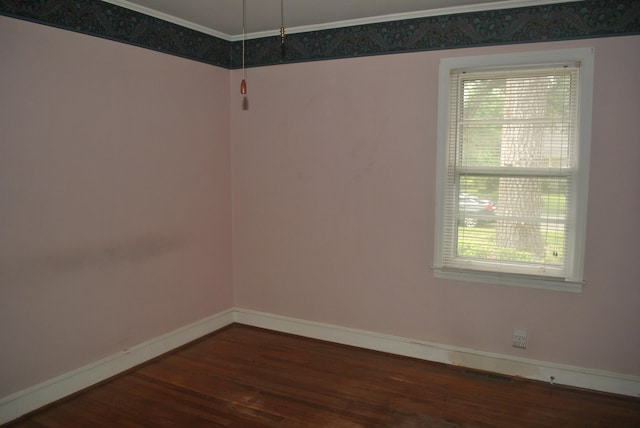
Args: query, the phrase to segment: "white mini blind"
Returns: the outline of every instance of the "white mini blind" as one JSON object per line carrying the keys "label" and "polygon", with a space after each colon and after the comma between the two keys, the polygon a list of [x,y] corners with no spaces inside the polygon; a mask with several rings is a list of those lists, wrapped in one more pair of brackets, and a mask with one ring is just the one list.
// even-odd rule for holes
{"label": "white mini blind", "polygon": [[576,62],[496,69],[453,69],[450,76],[448,140],[447,144],[441,269],[484,271],[571,280],[572,244],[575,240],[576,184],[578,179],[579,81],[580,64]]}

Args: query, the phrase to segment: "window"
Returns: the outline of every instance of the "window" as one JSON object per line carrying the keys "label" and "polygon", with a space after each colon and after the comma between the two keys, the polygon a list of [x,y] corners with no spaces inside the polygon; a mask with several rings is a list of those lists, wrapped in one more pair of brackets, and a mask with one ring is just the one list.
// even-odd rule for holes
{"label": "window", "polygon": [[438,137],[438,153],[435,273],[436,277],[572,291],[581,291],[586,218],[593,70],[593,49],[579,49],[443,59],[440,63]]}

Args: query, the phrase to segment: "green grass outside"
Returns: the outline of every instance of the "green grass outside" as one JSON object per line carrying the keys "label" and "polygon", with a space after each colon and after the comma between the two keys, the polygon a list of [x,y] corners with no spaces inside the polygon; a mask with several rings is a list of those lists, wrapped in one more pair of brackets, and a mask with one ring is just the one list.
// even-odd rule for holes
{"label": "green grass outside", "polygon": [[551,216],[562,216],[566,215],[566,195],[562,194],[544,194],[541,196],[543,207],[543,213],[547,213]]}
{"label": "green grass outside", "polygon": [[545,257],[540,257],[533,253],[525,251],[520,251],[510,248],[498,247],[496,244],[496,229],[480,227],[470,228],[460,226],[459,231],[459,236],[463,236],[458,243],[458,255],[462,257],[476,258],[481,260],[494,261],[500,260],[504,261],[554,265],[562,265],[564,262],[564,231],[555,231],[551,230],[543,233],[543,237],[545,244]]}

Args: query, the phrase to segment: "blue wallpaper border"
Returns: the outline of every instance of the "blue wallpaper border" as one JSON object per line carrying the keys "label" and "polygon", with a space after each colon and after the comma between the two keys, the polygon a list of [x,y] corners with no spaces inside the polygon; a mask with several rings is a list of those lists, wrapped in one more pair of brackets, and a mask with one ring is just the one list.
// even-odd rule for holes
{"label": "blue wallpaper border", "polygon": [[[586,0],[568,3],[438,16],[362,25],[287,35],[284,55],[281,49],[279,36],[247,40],[245,44],[245,66],[253,67],[289,63],[410,52],[505,44],[512,44],[640,34],[640,0]],[[221,67],[234,69],[241,67],[241,42],[231,42],[108,3],[96,0],[0,0],[0,14],[167,53]]]}
{"label": "blue wallpaper border", "polygon": [[[640,34],[640,0],[588,0],[576,2],[529,7],[429,17],[339,28],[335,29],[287,35],[285,53],[282,57],[279,36],[253,40],[245,45],[246,67],[288,63],[387,54],[507,44],[514,44]],[[239,68],[241,64],[241,42],[235,42],[232,47],[232,68]]]}
{"label": "blue wallpaper border", "polygon": [[112,4],[96,0],[0,0],[0,14],[37,23],[137,46],[222,67],[229,68],[231,63],[231,43],[225,40]]}

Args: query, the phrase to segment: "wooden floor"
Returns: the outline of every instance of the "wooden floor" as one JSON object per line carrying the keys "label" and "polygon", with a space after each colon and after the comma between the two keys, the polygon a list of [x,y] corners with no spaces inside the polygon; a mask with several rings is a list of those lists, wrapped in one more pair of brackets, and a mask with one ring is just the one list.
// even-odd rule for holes
{"label": "wooden floor", "polygon": [[30,415],[9,425],[13,427],[300,427],[482,427],[605,427],[609,428],[640,427],[640,399],[569,389],[537,382],[509,379],[423,361],[323,342],[239,325],[233,325],[118,377]]}

